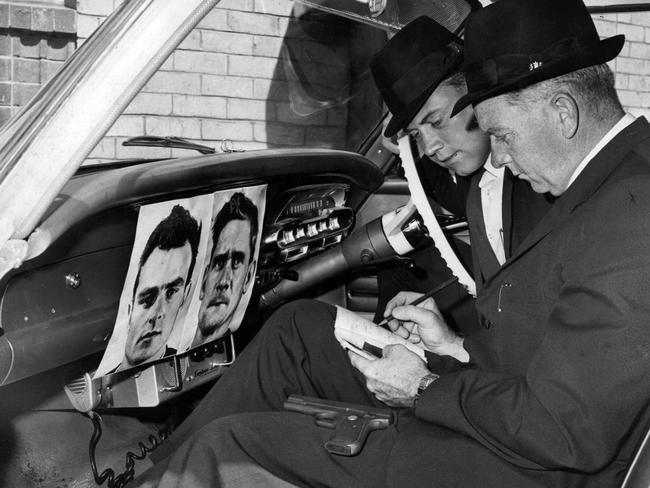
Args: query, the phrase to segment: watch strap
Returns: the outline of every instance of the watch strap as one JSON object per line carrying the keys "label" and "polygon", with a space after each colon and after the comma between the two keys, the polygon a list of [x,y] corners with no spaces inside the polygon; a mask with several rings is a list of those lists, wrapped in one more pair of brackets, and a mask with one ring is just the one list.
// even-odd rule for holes
{"label": "watch strap", "polygon": [[418,399],[423,393],[431,384],[439,378],[439,375],[432,373],[430,373],[423,376],[420,380],[418,385],[417,394]]}

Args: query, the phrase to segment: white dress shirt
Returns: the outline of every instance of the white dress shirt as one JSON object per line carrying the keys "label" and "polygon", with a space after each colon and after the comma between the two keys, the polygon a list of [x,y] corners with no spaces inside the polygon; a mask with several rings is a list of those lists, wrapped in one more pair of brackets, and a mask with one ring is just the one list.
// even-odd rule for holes
{"label": "white dress shirt", "polygon": [[484,222],[488,240],[500,264],[506,262],[503,235],[502,203],[503,193],[504,167],[496,168],[491,165],[491,157],[488,158],[484,165],[484,172],[479,182],[479,186],[481,194],[481,202]]}

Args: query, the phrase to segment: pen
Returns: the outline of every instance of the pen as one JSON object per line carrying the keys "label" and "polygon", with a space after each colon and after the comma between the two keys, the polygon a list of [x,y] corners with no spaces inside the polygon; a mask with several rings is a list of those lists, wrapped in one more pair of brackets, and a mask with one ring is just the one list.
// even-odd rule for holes
{"label": "pen", "polygon": [[[438,293],[458,280],[455,276],[438,285],[426,293],[419,297],[409,304],[414,306],[419,304]],[[376,325],[388,329],[387,323],[394,318],[391,314]]]}

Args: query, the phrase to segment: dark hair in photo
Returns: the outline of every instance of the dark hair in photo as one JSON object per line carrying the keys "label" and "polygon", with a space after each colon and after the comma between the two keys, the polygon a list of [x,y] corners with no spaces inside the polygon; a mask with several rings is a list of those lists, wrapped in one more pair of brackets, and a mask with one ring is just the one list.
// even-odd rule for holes
{"label": "dark hair in photo", "polygon": [[247,197],[242,192],[236,192],[231,198],[219,211],[214,221],[212,229],[212,245],[211,256],[213,252],[221,232],[230,221],[237,220],[249,221],[251,226],[250,239],[250,252],[252,257],[254,253],[258,230],[258,211],[256,205]]}
{"label": "dark hair in photo", "polygon": [[191,253],[191,258],[185,287],[190,280],[195,264],[200,239],[201,227],[199,223],[189,212],[189,211],[180,205],[175,205],[168,216],[161,220],[150,235],[142,252],[139,262],[139,267],[134,286],[134,294],[138,286],[140,274],[140,270],[155,249],[168,250],[183,247],[186,243],[190,243]]}

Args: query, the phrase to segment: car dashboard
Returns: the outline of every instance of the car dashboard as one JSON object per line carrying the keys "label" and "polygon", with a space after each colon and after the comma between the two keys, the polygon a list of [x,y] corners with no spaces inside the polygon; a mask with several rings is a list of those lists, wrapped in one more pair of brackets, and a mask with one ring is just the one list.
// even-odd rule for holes
{"label": "car dashboard", "polygon": [[[295,265],[308,262],[310,258],[340,244],[354,227],[356,209],[382,184],[383,174],[370,162],[357,154],[340,151],[308,150],[271,150],[243,153],[208,155],[181,159],[146,162],[118,168],[80,173],[69,181],[42,220],[30,243],[38,254],[4,277],[0,283],[0,327],[0,384],[5,385],[101,352],[110,339],[131,254],[140,208],[146,204],[205,194],[219,190],[262,184],[267,184],[266,207],[255,288],[249,309],[256,309],[260,296],[284,280],[297,280]],[[248,324],[242,324],[242,333]]]}

